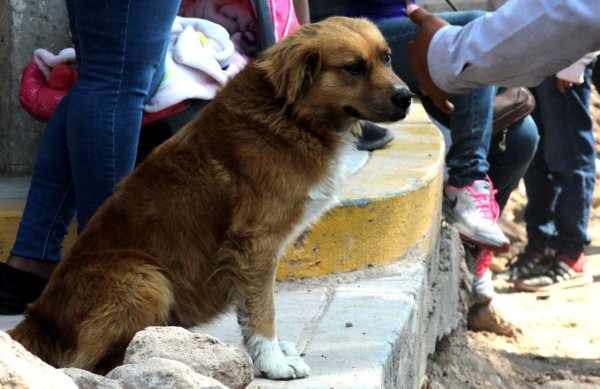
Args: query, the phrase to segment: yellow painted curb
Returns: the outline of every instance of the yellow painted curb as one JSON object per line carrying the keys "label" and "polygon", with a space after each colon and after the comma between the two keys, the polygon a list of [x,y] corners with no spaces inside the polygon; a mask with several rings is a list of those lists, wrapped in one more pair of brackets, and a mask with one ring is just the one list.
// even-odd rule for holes
{"label": "yellow painted curb", "polygon": [[[2,248],[2,252],[0,254],[0,261],[5,262],[14,243],[25,204],[25,199],[0,199],[0,248]],[[65,239],[64,243],[64,247],[67,248],[71,246],[75,240],[76,236],[76,224],[74,221],[69,229],[69,233]]]}

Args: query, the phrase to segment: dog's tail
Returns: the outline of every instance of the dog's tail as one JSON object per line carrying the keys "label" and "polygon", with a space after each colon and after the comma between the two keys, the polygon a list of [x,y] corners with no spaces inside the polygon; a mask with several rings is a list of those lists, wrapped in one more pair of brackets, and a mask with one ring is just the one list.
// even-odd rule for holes
{"label": "dog's tail", "polygon": [[31,317],[27,317],[14,328],[7,331],[13,340],[17,341],[26,349],[33,354],[37,356],[45,362],[53,366],[58,366],[59,354],[55,339],[51,336],[45,324]]}

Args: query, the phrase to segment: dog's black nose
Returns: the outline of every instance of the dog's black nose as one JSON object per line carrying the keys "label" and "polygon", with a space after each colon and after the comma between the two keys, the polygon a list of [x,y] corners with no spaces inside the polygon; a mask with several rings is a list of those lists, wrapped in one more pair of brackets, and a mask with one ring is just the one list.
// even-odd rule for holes
{"label": "dog's black nose", "polygon": [[391,99],[395,106],[403,109],[407,109],[410,107],[412,100],[412,94],[409,89],[403,87],[401,88],[397,88],[392,95]]}

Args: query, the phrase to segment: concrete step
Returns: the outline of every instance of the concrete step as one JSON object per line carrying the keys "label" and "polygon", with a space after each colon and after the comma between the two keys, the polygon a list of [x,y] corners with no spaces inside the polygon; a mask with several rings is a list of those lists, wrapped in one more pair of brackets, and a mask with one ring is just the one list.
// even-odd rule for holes
{"label": "concrete step", "polygon": [[[279,281],[276,295],[277,329],[280,339],[294,342],[312,371],[310,377],[301,380],[277,381],[255,378],[250,388],[277,388],[419,388],[424,377],[427,357],[434,349],[436,340],[456,327],[459,320],[458,297],[459,274],[458,267],[459,240],[454,234],[442,229],[447,238],[440,240],[440,212],[444,148],[442,137],[428,119],[418,103],[406,122],[393,125],[396,138],[387,148],[372,153],[367,163],[351,180],[341,196],[342,202],[292,245],[280,264],[278,276]],[[232,344],[241,346],[242,340],[234,314],[230,312],[210,326],[194,328],[193,331],[206,332]],[[0,212],[1,239],[10,238],[19,217],[19,199],[5,199],[7,207]],[[21,320],[21,316],[0,316],[0,329],[10,328]]]}

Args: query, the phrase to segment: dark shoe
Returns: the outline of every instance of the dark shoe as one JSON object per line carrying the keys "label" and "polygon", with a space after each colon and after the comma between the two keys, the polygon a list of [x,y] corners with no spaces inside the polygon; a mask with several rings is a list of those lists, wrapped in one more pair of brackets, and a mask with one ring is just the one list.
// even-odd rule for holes
{"label": "dark shoe", "polygon": [[362,135],[358,139],[356,146],[358,150],[372,151],[383,147],[392,141],[395,137],[392,131],[388,129],[363,120],[361,123]]}
{"label": "dark shoe", "polygon": [[568,256],[561,254],[556,255],[550,265],[545,268],[541,273],[534,274],[529,277],[515,280],[515,289],[528,292],[542,292],[581,286],[591,283],[593,279],[591,275],[585,271],[584,267],[586,260],[584,252],[580,254],[577,258],[569,258]]}
{"label": "dark shoe", "polygon": [[509,267],[507,271],[502,272],[495,275],[494,279],[501,279],[507,281],[513,281],[520,279],[528,278],[536,274],[540,274],[544,272],[548,266],[552,265],[552,258],[544,255],[546,254],[533,250],[527,249],[523,252],[522,252],[508,264]]}
{"label": "dark shoe", "polygon": [[0,315],[14,315],[23,314],[28,304],[34,301],[40,296],[48,281],[47,279],[40,277],[9,266],[0,261]]}

